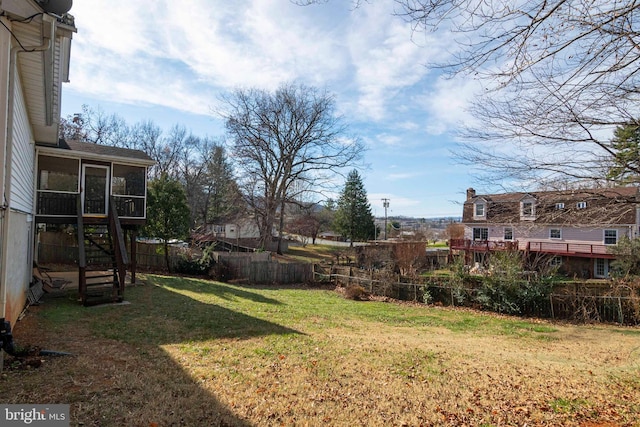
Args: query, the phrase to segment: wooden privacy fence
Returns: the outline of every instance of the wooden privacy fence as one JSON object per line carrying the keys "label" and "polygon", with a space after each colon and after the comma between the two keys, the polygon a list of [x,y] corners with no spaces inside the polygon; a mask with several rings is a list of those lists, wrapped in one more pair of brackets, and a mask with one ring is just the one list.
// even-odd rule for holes
{"label": "wooden privacy fence", "polygon": [[[77,264],[78,260],[78,249],[77,240],[54,243],[48,242],[38,242],[38,264]],[[161,244],[151,244],[140,242],[136,242],[136,248],[137,254],[136,259],[138,268],[149,270],[166,270],[166,263],[163,249]],[[173,246],[169,246],[169,263],[174,270],[179,260],[179,253],[181,248]]]}
{"label": "wooden privacy fence", "polygon": [[[587,283],[560,284],[554,287],[547,299],[523,304],[519,307],[522,315],[582,321],[611,322],[627,324],[640,324],[640,299],[630,291],[609,295],[611,288],[607,282],[599,284]],[[450,278],[418,277],[410,278],[363,270],[351,267],[334,266],[326,268],[315,264],[313,274],[316,281],[329,281],[337,286],[359,285],[373,295],[424,303],[438,303],[444,305],[477,307],[476,299],[479,289],[475,287],[480,282],[475,282],[470,286],[455,286],[450,283]]]}
{"label": "wooden privacy fence", "polygon": [[[214,252],[214,261],[227,266],[228,280],[239,280],[254,284],[278,283],[283,284],[309,283],[313,281],[313,265],[306,263],[282,263],[272,259],[270,252],[233,252]],[[63,245],[49,242],[40,242],[38,246],[38,263],[43,264],[77,264],[78,247],[76,242],[70,240]],[[137,268],[141,270],[166,270],[166,263],[162,244],[137,242],[136,251]],[[185,248],[174,246],[169,246],[169,260],[172,270],[175,271],[181,259],[181,255]]]}
{"label": "wooden privacy fence", "polygon": [[271,259],[270,252],[263,252],[261,253],[215,253],[214,256],[216,263],[222,263],[228,267],[232,279],[245,281],[252,284],[259,284],[272,283],[285,284],[308,283],[313,281],[313,265],[308,263],[282,263]]}

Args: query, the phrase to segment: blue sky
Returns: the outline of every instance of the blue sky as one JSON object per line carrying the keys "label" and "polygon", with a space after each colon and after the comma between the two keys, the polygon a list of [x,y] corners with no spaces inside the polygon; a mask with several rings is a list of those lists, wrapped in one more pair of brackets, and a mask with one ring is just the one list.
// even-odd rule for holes
{"label": "blue sky", "polygon": [[282,82],[295,81],[325,89],[334,94],[338,109],[350,126],[350,131],[361,137],[368,147],[363,160],[369,166],[361,171],[374,213],[383,216],[382,198],[391,199],[389,214],[420,217],[460,216],[466,188],[473,185],[473,177],[451,157],[450,150],[455,149],[457,128],[471,121],[465,107],[479,85],[470,79],[446,80],[424,65],[446,57],[451,39],[430,34],[412,34],[410,26],[393,15],[393,0],[375,0],[354,10],[348,0],[334,0],[324,4],[302,7],[287,0],[248,0],[244,1],[188,0],[169,2],[161,0],[76,0],[71,11],[79,31],[73,38],[70,82],[63,86],[62,115],[66,116],[81,111],[82,104],[120,115],[130,123],[150,119],[166,129],[175,124],[184,125],[196,135],[218,137],[224,134],[223,122],[214,114],[221,93],[237,87],[256,87],[272,90]]}

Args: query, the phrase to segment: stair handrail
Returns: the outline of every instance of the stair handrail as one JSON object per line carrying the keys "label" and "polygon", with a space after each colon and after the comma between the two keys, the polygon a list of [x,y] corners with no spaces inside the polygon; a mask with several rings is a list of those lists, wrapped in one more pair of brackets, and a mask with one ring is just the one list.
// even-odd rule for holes
{"label": "stair handrail", "polygon": [[77,207],[77,228],[78,250],[79,283],[79,290],[80,298],[84,304],[86,301],[87,284],[86,283],[86,253],[84,237],[83,209],[81,199],[81,198],[78,194],[76,203]]}
{"label": "stair handrail", "polygon": [[112,237],[114,241],[114,251],[116,259],[120,290],[120,294],[123,295],[124,291],[124,286],[126,274],[126,267],[129,263],[126,247],[124,239],[124,234],[122,229],[114,200],[112,196],[110,198],[108,219],[111,230]]}

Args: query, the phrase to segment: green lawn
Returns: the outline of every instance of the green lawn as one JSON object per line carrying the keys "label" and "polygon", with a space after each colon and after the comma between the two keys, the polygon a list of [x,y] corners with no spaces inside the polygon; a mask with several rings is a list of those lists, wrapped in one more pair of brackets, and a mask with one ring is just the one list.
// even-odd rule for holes
{"label": "green lawn", "polygon": [[640,329],[605,326],[575,326],[414,304],[345,300],[332,290],[239,286],[194,279],[148,275],[145,285],[126,289],[128,305],[82,308],[71,298],[48,299],[44,305],[33,309],[25,321],[15,327],[17,341],[74,353],[73,357],[47,359],[38,369],[10,370],[0,380],[0,402],[55,402],[72,404],[72,425],[131,426],[177,425],[496,425],[584,425],[588,422],[613,423],[605,425],[638,425],[640,410]]}

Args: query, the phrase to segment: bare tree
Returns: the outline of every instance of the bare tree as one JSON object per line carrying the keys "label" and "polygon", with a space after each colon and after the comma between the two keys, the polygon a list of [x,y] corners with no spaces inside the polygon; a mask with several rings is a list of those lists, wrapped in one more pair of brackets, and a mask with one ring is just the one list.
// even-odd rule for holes
{"label": "bare tree", "polygon": [[[335,173],[359,160],[364,147],[358,138],[350,138],[346,135],[347,127],[340,116],[336,115],[334,98],[326,92],[307,86],[288,83],[282,85],[274,92],[257,89],[237,89],[223,98],[228,110],[222,114],[226,121],[226,128],[232,143],[232,151],[238,167],[243,173],[242,185],[250,206],[254,211],[260,232],[260,245],[265,248],[272,235],[272,231],[276,220],[278,209],[284,214],[283,206],[287,201],[294,200],[297,193],[303,189],[316,191],[331,182]],[[283,238],[281,226],[279,237]]]}
{"label": "bare tree", "polygon": [[[454,41],[446,44],[452,50],[446,60],[431,65],[450,75],[477,79],[482,88],[470,109],[479,126],[471,125],[461,133],[467,140],[454,153],[462,162],[475,167],[488,183],[511,186],[515,184],[548,183],[558,180],[600,180],[607,174],[602,164],[615,159],[616,164],[625,163],[610,141],[614,127],[639,123],[640,4],[631,0],[513,0],[503,1],[449,0],[395,0],[395,14],[410,23],[414,31]],[[634,174],[640,174],[636,162],[626,165]],[[324,3],[326,0],[299,0],[298,4]],[[354,7],[367,7],[364,1],[352,0]]]}
{"label": "bare tree", "polygon": [[610,141],[613,127],[628,123],[638,116],[638,65],[640,58],[638,16],[640,5],[632,1],[528,0],[481,2],[469,0],[395,0],[400,7],[398,14],[411,22],[416,30],[436,31],[447,30],[453,33],[459,47],[452,61],[440,65],[453,74],[470,74],[482,80],[486,90],[473,103],[472,112],[482,124],[481,128],[471,128],[464,134],[471,140],[481,142],[464,144],[460,159],[495,173],[488,178],[525,181],[533,177],[547,181],[568,177],[573,180],[590,180],[603,178],[602,160],[618,156]]}
{"label": "bare tree", "polygon": [[67,117],[66,119],[61,119],[60,136],[64,139],[68,139],[83,142],[89,142],[104,145],[127,147],[130,140],[130,128],[124,119],[116,114],[108,114],[100,109],[94,109],[85,104],[82,107],[82,113],[77,113]]}

